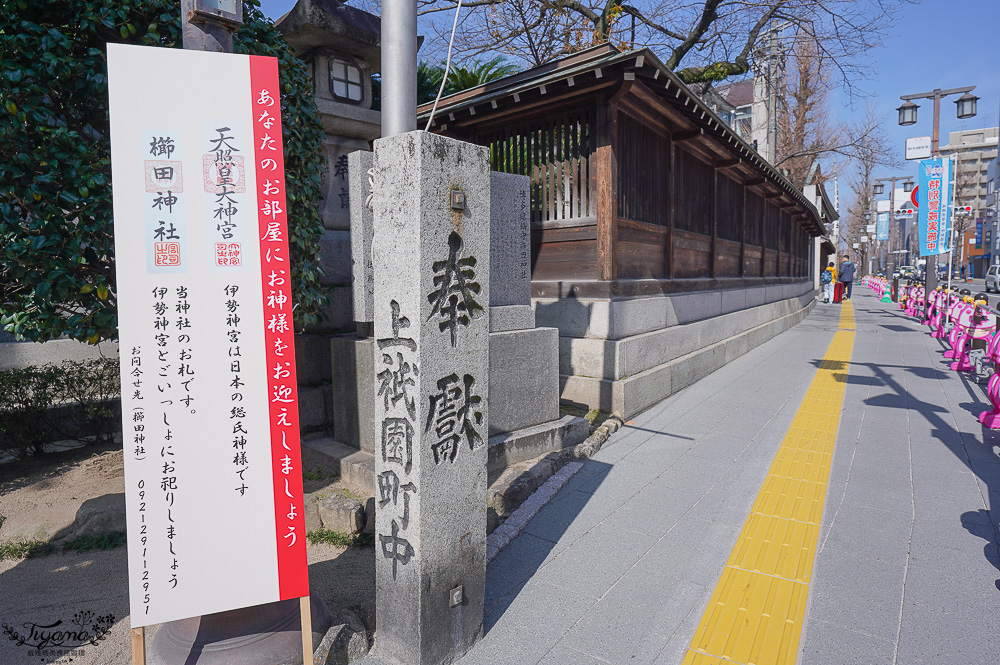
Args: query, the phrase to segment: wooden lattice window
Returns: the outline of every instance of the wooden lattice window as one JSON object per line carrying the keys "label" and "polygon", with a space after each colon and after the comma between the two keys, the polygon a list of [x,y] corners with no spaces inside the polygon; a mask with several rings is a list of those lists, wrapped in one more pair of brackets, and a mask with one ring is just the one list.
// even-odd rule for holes
{"label": "wooden lattice window", "polygon": [[748,191],[746,198],[746,222],[747,244],[757,246],[762,246],[763,237],[764,209],[764,202],[760,197],[751,191]]}
{"label": "wooden lattice window", "polygon": [[677,149],[675,155],[676,181],[676,228],[710,236],[712,232],[711,209],[711,180],[714,174],[714,166],[707,163],[685,150]]}
{"label": "wooden lattice window", "polygon": [[717,182],[717,231],[718,237],[727,240],[738,242],[742,240],[743,187],[741,183],[720,173]]}
{"label": "wooden lattice window", "polygon": [[531,219],[534,224],[596,219],[596,203],[592,197],[592,182],[596,175],[593,169],[592,113],[591,109],[575,109],[501,129],[482,135],[479,141],[490,148],[491,169],[498,171],[528,176],[531,180]]}
{"label": "wooden lattice window", "polygon": [[618,208],[617,213],[619,217],[664,226],[668,224],[668,212],[667,195],[669,179],[669,139],[628,114],[619,114],[617,155],[618,169]]}

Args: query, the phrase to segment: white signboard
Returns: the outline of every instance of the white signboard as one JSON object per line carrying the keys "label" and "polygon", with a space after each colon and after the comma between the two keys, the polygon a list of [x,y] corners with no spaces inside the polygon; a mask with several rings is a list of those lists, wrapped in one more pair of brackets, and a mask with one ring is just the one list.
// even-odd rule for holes
{"label": "white signboard", "polygon": [[859,243],[853,243],[852,246],[854,249],[858,249],[859,247]]}
{"label": "white signboard", "polygon": [[923,137],[915,137],[906,139],[905,148],[905,160],[911,160],[926,159],[931,157],[931,137],[925,136]]}
{"label": "white signboard", "polygon": [[859,239],[861,243],[867,243],[868,241],[868,236],[861,236]]}
{"label": "white signboard", "polygon": [[870,234],[875,233],[876,231],[876,224],[869,224],[867,225],[866,226],[866,232]]}
{"label": "white signboard", "polygon": [[116,260],[120,335],[131,624],[141,626],[308,595],[298,423],[277,63],[275,58],[108,44],[108,57]]}

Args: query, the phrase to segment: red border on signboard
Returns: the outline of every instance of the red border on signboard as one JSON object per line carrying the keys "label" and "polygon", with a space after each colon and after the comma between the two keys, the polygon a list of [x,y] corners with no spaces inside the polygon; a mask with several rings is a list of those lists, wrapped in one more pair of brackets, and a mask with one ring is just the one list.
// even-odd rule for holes
{"label": "red border on signboard", "polygon": [[256,177],[264,322],[264,330],[273,480],[279,593],[282,600],[309,595],[298,414],[288,246],[284,166],[280,114],[280,89],[276,57],[250,56],[251,103],[254,129],[254,154]]}

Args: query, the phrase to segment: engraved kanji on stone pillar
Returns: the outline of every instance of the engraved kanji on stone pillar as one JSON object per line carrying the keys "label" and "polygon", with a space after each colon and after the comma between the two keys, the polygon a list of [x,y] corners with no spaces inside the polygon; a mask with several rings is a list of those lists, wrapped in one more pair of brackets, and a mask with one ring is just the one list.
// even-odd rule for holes
{"label": "engraved kanji on stone pillar", "polygon": [[376,452],[376,602],[379,621],[378,656],[408,665],[435,665],[452,661],[467,651],[482,636],[485,578],[486,498],[487,480],[491,181],[487,148],[417,131],[375,141],[373,176],[374,361],[376,378],[373,393],[379,436]]}

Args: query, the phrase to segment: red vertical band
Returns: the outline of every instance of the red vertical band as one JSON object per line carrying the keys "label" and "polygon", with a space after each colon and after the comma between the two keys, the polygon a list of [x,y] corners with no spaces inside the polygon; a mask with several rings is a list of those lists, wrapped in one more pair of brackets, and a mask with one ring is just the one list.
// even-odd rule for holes
{"label": "red vertical band", "polygon": [[274,500],[279,593],[281,600],[309,595],[308,579],[296,380],[287,226],[284,165],[280,116],[280,91],[277,58],[250,55],[251,104],[254,132],[254,154],[257,190],[255,198],[258,212],[264,323],[265,355],[267,366],[267,387]]}

